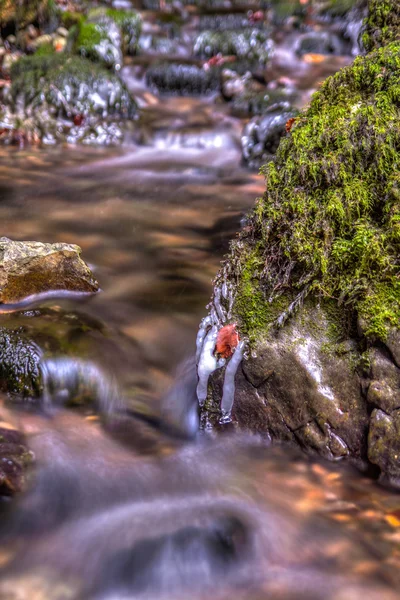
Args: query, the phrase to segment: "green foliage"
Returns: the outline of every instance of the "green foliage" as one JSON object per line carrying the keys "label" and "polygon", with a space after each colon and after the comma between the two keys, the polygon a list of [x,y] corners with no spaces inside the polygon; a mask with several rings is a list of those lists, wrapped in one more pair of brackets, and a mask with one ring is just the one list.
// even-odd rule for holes
{"label": "green foliage", "polygon": [[96,24],[87,22],[81,21],[78,26],[78,33],[75,44],[77,51],[81,53],[85,56],[89,58],[93,57],[97,58],[96,46],[100,44],[103,38],[103,36]]}
{"label": "green foliage", "polygon": [[35,55],[36,56],[41,56],[39,57],[54,55],[56,52],[54,47],[52,43],[47,43],[42,45],[36,50]]}
{"label": "green foliage", "polygon": [[362,39],[365,47],[367,51],[373,50],[385,44],[396,41],[400,41],[400,0],[368,0],[369,14],[365,24],[365,28]]}
{"label": "green foliage", "polygon": [[85,16],[81,13],[69,11],[66,11],[61,14],[61,21],[64,26],[69,29],[70,28],[74,26],[78,26],[85,21]]}
{"label": "green foliage", "polygon": [[276,318],[275,311],[265,312],[265,305],[274,306],[278,299],[289,301],[309,294],[334,300],[339,307],[363,318],[367,337],[385,339],[390,328],[399,326],[400,314],[400,44],[391,44],[364,57],[358,57],[353,64],[327,80],[319,92],[314,95],[310,107],[298,118],[289,135],[281,142],[276,161],[265,166],[266,192],[251,215],[248,226],[233,246],[239,289],[235,310],[242,327],[252,338],[273,324]]}

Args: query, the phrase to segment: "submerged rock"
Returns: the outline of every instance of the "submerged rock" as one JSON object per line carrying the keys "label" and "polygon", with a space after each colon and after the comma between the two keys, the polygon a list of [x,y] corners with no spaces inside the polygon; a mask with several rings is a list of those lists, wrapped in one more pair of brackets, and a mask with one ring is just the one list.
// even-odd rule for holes
{"label": "submerged rock", "polygon": [[[398,43],[390,43],[355,62],[327,80],[313,98],[309,108],[296,119],[279,148],[276,161],[265,165],[266,191],[247,220],[217,278],[207,326],[218,329],[228,323],[237,323],[241,340],[248,340],[248,351],[236,375],[236,391],[232,417],[237,426],[263,432],[274,439],[286,439],[333,459],[348,457],[365,465],[373,463],[381,470],[381,476],[398,485],[400,481],[398,423],[400,368],[399,340],[400,306],[399,265],[400,241],[399,230],[399,119],[398,86],[400,78],[400,47]],[[220,423],[223,368],[215,363],[202,418],[205,425]],[[371,15],[377,14],[383,5],[370,0]],[[381,34],[393,40],[393,32],[382,25]],[[387,8],[400,16],[400,1]],[[397,17],[386,17],[386,25]]]}
{"label": "submerged rock", "polygon": [[0,304],[14,304],[22,301],[32,295],[58,290],[87,293],[93,293],[99,291],[99,286],[88,266],[80,257],[81,250],[77,245],[61,243],[49,244],[37,242],[19,242],[3,237],[0,241]]}
{"label": "submerged rock", "polygon": [[33,461],[33,455],[26,446],[23,436],[15,429],[2,422],[0,425],[0,496],[9,496],[14,494],[23,490],[25,481],[25,474],[26,470]]}
{"label": "submerged rock", "polygon": [[24,57],[11,67],[11,85],[0,91],[3,107],[0,103],[0,127],[9,132],[10,140],[16,130],[29,139],[37,139],[47,144],[52,144],[58,141],[77,142],[88,144],[112,144],[120,142],[123,136],[121,122],[136,117],[136,104],[119,78],[107,70],[83,58],[75,57],[67,57],[61,53],[57,55]]}
{"label": "submerged rock", "polygon": [[[103,353],[108,352],[107,336],[93,321],[75,313],[40,309],[16,314],[4,315],[0,329],[0,389],[7,394],[7,400],[13,404],[34,406],[50,412],[63,406],[95,409],[102,414],[109,414],[122,406],[121,395],[110,369],[103,368],[100,358]],[[92,360],[84,358],[89,346],[91,350]],[[118,355],[118,350],[114,348],[114,354]]]}
{"label": "submerged rock", "polygon": [[322,55],[339,54],[344,53],[343,45],[337,36],[329,32],[309,32],[301,35],[298,39],[295,46],[295,51],[297,55],[302,56],[309,53]]}
{"label": "submerged rock", "polygon": [[36,343],[27,336],[22,328],[11,330],[1,327],[0,330],[0,385],[2,390],[8,393],[10,397],[16,397],[32,399],[38,396],[42,390],[42,379],[39,365],[43,354],[43,352]]}

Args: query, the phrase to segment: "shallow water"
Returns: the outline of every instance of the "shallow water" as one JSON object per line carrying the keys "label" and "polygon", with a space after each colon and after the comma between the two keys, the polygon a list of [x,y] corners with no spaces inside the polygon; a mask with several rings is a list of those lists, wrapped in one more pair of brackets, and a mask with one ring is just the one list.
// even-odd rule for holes
{"label": "shallow water", "polygon": [[[128,135],[123,148],[107,150],[84,148],[0,149],[0,233],[14,239],[79,243],[103,290],[97,296],[78,302],[72,298],[53,299],[23,312],[0,315],[1,325],[24,329],[44,346],[47,381],[41,411],[15,409],[3,397],[0,418],[24,431],[36,460],[26,493],[14,505],[3,500],[0,534],[0,598],[7,600],[165,598],[171,600],[208,597],[232,599],[389,599],[398,597],[400,586],[400,497],[347,467],[315,462],[287,448],[269,448],[266,440],[226,434],[217,439],[195,434],[190,402],[196,382],[193,372],[196,332],[211,294],[213,278],[243,216],[263,190],[263,177],[242,167],[239,140],[243,123],[212,98],[156,98],[145,88],[141,76],[128,64],[124,75],[131,89],[140,94],[144,105],[140,122]],[[318,81],[350,61],[350,57],[333,57],[318,65],[295,61],[286,37],[278,47],[274,68],[285,75],[301,79],[299,105],[305,104]],[[95,395],[99,403],[66,410],[62,406],[83,380],[87,396]],[[191,433],[190,442],[179,434]]]}

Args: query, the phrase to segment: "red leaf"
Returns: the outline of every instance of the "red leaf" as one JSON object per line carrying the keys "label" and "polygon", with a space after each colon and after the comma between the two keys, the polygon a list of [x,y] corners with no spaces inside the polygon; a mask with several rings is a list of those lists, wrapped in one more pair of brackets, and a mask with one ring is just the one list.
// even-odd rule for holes
{"label": "red leaf", "polygon": [[290,118],[286,123],[286,131],[288,134],[291,130],[296,120],[296,118]]}
{"label": "red leaf", "polygon": [[73,122],[75,126],[81,126],[84,120],[84,116],[82,114],[78,114],[74,116],[73,121]]}
{"label": "red leaf", "polygon": [[235,324],[230,324],[221,328],[218,333],[217,338],[215,351],[223,358],[227,358],[231,357],[239,342],[239,336]]}

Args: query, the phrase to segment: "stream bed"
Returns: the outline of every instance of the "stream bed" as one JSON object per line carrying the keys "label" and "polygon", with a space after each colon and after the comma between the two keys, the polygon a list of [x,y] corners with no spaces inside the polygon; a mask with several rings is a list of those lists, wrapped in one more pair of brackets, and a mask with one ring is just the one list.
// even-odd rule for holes
{"label": "stream bed", "polygon": [[[129,89],[142,99],[141,117],[120,148],[57,146],[37,148],[0,147],[0,234],[13,239],[77,243],[101,285],[101,292],[88,300],[54,299],[25,311],[0,315],[1,327],[21,328],[40,341],[48,358],[48,372],[62,381],[60,394],[41,406],[13,405],[4,393],[0,401],[0,421],[23,432],[35,459],[26,490],[17,500],[2,499],[0,526],[0,599],[8,600],[115,600],[137,598],[249,600],[273,599],[342,600],[389,600],[400,597],[400,496],[378,485],[371,474],[361,474],[352,467],[320,462],[286,447],[270,447],[267,439],[227,432],[217,436],[195,431],[196,423],[186,423],[189,400],[193,394],[193,362],[196,334],[212,292],[212,280],[247,211],[264,189],[263,177],[242,162],[241,135],[246,119],[233,115],[212,96],[156,96],[144,81],[141,67],[128,60],[122,72]],[[303,71],[296,104],[303,107],[320,80],[351,61],[351,54],[302,64],[289,52],[284,39],[277,54],[275,67],[285,73]],[[77,408],[64,408],[77,371],[96,392],[98,406],[82,402]]]}

